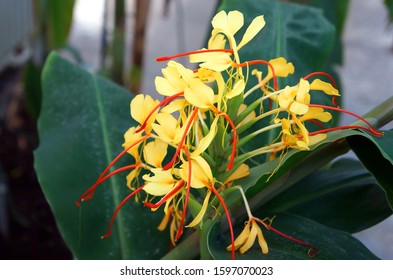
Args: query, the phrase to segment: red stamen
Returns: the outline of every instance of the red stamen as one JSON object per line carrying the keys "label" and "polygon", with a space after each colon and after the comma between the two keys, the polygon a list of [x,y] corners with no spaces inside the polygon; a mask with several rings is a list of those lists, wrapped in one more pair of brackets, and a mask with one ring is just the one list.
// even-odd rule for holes
{"label": "red stamen", "polygon": [[81,195],[77,202],[75,202],[76,206],[79,206],[82,201],[85,201],[91,198],[94,194],[95,189],[102,183],[106,180],[115,175],[121,172],[138,167],[141,164],[139,163],[135,163],[137,164],[128,165],[120,168],[112,172],[100,179],[92,186],[86,191]]}
{"label": "red stamen", "polygon": [[185,220],[189,197],[191,186],[191,181],[192,175],[191,177],[192,171],[192,167],[191,158],[188,149],[185,147],[183,148],[186,154],[188,162],[188,170],[187,187],[185,200],[183,205],[183,209],[180,226],[175,238],[175,240],[178,240],[182,234]]}
{"label": "red stamen", "polygon": [[165,97],[160,103],[156,105],[148,115],[142,124],[140,128],[139,128],[134,132],[138,133],[142,131],[146,126],[149,119],[153,114],[156,110],[163,106],[165,107],[167,105],[172,101],[178,97],[182,96],[184,92],[180,92],[178,93],[168,97]]}
{"label": "red stamen", "polygon": [[184,185],[184,180],[181,180],[177,186],[176,186],[168,193],[161,199],[156,203],[143,202],[145,206],[150,208],[154,208],[154,209],[159,207],[163,204],[170,198],[178,192]]}
{"label": "red stamen", "polygon": [[265,64],[266,65],[271,69],[273,75],[274,89],[275,90],[277,91],[278,90],[278,86],[277,79],[273,65],[269,62],[264,60],[251,60],[253,61],[249,61],[242,63],[238,64],[234,63],[235,67],[245,67],[249,65]]}
{"label": "red stamen", "polygon": [[157,62],[161,62],[169,60],[180,57],[187,56],[194,54],[204,53],[215,52],[220,52],[233,53],[233,50],[227,49],[207,49],[205,50],[201,50],[186,52],[170,56],[164,56],[156,58],[156,59]]}
{"label": "red stamen", "polygon": [[337,96],[333,96],[332,100],[332,104],[336,107],[339,108],[339,105],[337,101]]}
{"label": "red stamen", "polygon": [[167,170],[171,168],[172,167],[180,152],[180,151],[183,147],[185,139],[187,135],[195,117],[198,111],[198,107],[194,108],[194,109],[190,119],[186,126],[184,133],[181,139],[174,155],[170,162],[163,167],[163,170]]}
{"label": "red stamen", "polygon": [[[374,135],[377,136],[382,136],[383,134],[383,133],[376,130],[372,125],[370,125],[372,124],[362,117],[352,112],[342,109],[334,107],[324,105],[314,104],[309,104],[308,106],[310,107],[321,108],[336,111],[348,114],[358,119],[359,119],[365,123],[369,126],[369,129],[365,128],[361,128],[368,131]],[[356,128],[358,128],[357,126]]]}
{"label": "red stamen", "polygon": [[213,186],[210,188],[219,200],[226,214],[229,228],[230,233],[231,237],[231,242],[232,248],[231,253],[232,251],[232,260],[236,259],[235,258],[235,246],[234,244],[235,240],[234,236],[233,227],[228,209],[226,205],[224,200],[215,188]]}
{"label": "red stamen", "polygon": [[332,83],[333,87],[337,89],[337,85],[335,79],[329,74],[325,72],[314,72],[309,74],[302,78],[305,80],[306,80],[314,76],[321,75],[326,77],[329,78]]}
{"label": "red stamen", "polygon": [[120,153],[116,156],[100,175],[95,184],[83,193],[80,198],[76,203],[77,206],[79,206],[81,201],[86,200],[85,196],[87,196],[87,199],[90,199],[93,195],[92,191],[97,187],[96,185],[100,184],[105,175],[114,164],[125,154],[132,148],[134,147],[145,140],[149,137],[149,135],[145,135],[138,140],[127,147]]}
{"label": "red stamen", "polygon": [[313,119],[308,119],[310,120],[306,120],[318,126],[322,129],[326,129],[326,128],[320,121]]}
{"label": "red stamen", "polygon": [[[376,136],[381,136],[384,134],[379,132],[378,131],[378,135],[374,133],[376,133],[376,132],[368,128],[361,126],[340,126],[338,127],[328,128],[312,132],[311,132],[307,135],[311,136],[316,135],[321,133],[325,133],[339,130],[350,129],[358,129],[367,131],[372,134]],[[296,137],[301,138],[304,137],[301,135]]]}
{"label": "red stamen", "polygon": [[[314,72],[309,74],[302,78],[306,80],[314,76],[321,75],[322,75],[328,78],[331,82],[333,86],[333,87],[337,89],[337,85],[335,79],[329,74],[325,72]],[[338,108],[339,106],[337,102],[337,96],[333,96],[332,100],[332,104],[336,107]]]}
{"label": "red stamen", "polygon": [[314,257],[317,255],[318,249],[317,247],[313,245],[300,240],[286,234],[282,232],[267,224],[261,220],[254,218],[257,222],[259,222],[264,225],[267,229],[271,230],[276,233],[284,237],[285,238],[295,242],[301,245],[306,246],[311,248],[308,251],[308,256],[310,257]]}
{"label": "red stamen", "polygon": [[107,233],[100,238],[107,238],[112,234],[112,230],[113,224],[118,213],[122,206],[131,198],[136,194],[141,191],[144,187],[145,186],[141,186],[131,193],[124,199],[123,200],[116,208],[112,217],[109,224],[109,229]]}

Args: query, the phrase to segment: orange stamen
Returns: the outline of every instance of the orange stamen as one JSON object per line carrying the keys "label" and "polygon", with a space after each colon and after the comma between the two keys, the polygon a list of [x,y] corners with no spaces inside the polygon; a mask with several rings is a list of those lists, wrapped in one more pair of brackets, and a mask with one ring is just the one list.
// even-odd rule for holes
{"label": "orange stamen", "polygon": [[218,192],[214,187],[214,186],[209,187],[219,200],[226,214],[227,219],[230,233],[231,237],[231,241],[232,249],[231,251],[232,255],[232,260],[236,259],[235,258],[235,247],[234,243],[235,241],[234,235],[232,222],[230,216],[229,211],[226,205],[224,200]]}
{"label": "orange stamen", "polygon": [[141,191],[144,187],[145,186],[141,186],[131,193],[124,199],[123,200],[116,208],[112,217],[109,224],[109,229],[107,233],[100,238],[107,238],[112,234],[112,230],[113,224],[118,213],[122,206],[131,198],[136,194]]}
{"label": "orange stamen", "polygon": [[255,220],[263,225],[269,230],[271,230],[276,233],[284,237],[285,238],[295,242],[301,245],[306,246],[311,248],[308,251],[308,256],[311,257],[315,257],[318,251],[318,249],[317,247],[313,245],[300,240],[286,234],[276,229],[270,225],[267,224],[261,220],[256,218],[254,218]]}
{"label": "orange stamen", "polygon": [[[333,86],[333,87],[337,89],[337,84],[334,78],[329,74],[325,72],[314,72],[309,74],[302,78],[306,80],[314,76],[321,75],[327,77],[331,82]],[[338,108],[339,106],[339,104],[337,102],[337,96],[333,96],[332,98],[332,102],[334,106]]]}
{"label": "orange stamen", "polygon": [[183,149],[184,142],[186,137],[187,136],[192,123],[193,123],[194,118],[195,118],[198,111],[198,110],[197,106],[193,111],[191,117],[189,121],[186,125],[186,127],[175,153],[173,157],[170,162],[166,165],[165,165],[163,169],[166,170],[167,170],[172,167],[179,154],[181,149]]}
{"label": "orange stamen", "polygon": [[172,101],[178,97],[182,96],[184,92],[180,92],[178,93],[168,97],[165,97],[160,103],[156,105],[148,115],[142,124],[135,132],[138,133],[142,131],[146,126],[149,119],[153,114],[156,110],[163,106],[165,107],[166,106]]}
{"label": "orange stamen", "polygon": [[[383,134],[383,133],[376,130],[372,125],[372,124],[362,117],[352,112],[342,109],[334,107],[324,105],[314,104],[309,104],[308,106],[310,107],[321,108],[336,111],[348,114],[362,121],[368,125],[370,129],[362,127],[361,129],[369,131],[371,133],[376,136],[382,136]],[[357,127],[355,128],[360,128],[361,126]]]}
{"label": "orange stamen", "polygon": [[105,175],[109,170],[122,156],[126,154],[129,150],[145,140],[149,137],[151,137],[149,135],[145,135],[138,140],[127,147],[120,153],[116,156],[100,175],[95,184],[83,193],[79,199],[76,203],[77,206],[79,206],[81,201],[89,199],[93,196],[94,192],[94,190],[101,181],[105,176]]}
{"label": "orange stamen", "polygon": [[181,180],[178,184],[177,186],[176,186],[168,193],[161,199],[156,203],[143,202],[146,207],[152,208],[154,209],[159,207],[163,204],[170,198],[178,192],[184,185],[185,181],[183,180]]}
{"label": "orange stamen", "polygon": [[161,62],[169,60],[180,57],[187,56],[194,54],[204,53],[215,52],[220,52],[233,53],[233,50],[227,49],[207,49],[205,50],[200,50],[187,52],[181,53],[175,55],[169,56],[164,56],[156,58],[156,59],[157,62]]}
{"label": "orange stamen", "polygon": [[95,189],[102,183],[114,175],[124,171],[138,167],[141,164],[139,163],[135,163],[137,164],[128,165],[120,168],[108,174],[102,178],[97,180],[98,181],[81,195],[77,202],[75,202],[76,206],[79,206],[82,201],[85,201],[91,198],[94,194]]}

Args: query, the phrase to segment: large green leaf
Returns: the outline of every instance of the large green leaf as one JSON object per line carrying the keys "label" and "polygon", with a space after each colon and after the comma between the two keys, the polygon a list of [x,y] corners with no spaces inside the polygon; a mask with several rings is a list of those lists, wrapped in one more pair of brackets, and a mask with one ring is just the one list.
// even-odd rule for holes
{"label": "large green leaf", "polygon": [[384,192],[378,185],[374,177],[363,167],[359,161],[347,158],[337,161],[328,168],[317,171],[306,177],[281,194],[264,205],[260,210],[274,213],[283,212],[290,212],[316,221],[320,223],[336,229],[343,230],[350,233],[354,233],[368,228],[380,222],[392,214]]}
{"label": "large green leaf", "polygon": [[54,213],[64,239],[76,257],[80,259],[144,259],[159,258],[164,254],[169,243],[166,233],[159,232],[155,229],[159,222],[159,215],[154,215],[147,209],[131,200],[120,211],[115,223],[112,236],[106,239],[99,238],[107,232],[110,218],[116,206],[131,191],[126,187],[125,176],[120,175],[99,186],[94,197],[90,200],[85,202],[78,208],[74,203],[85,190],[96,181],[99,175],[113,158],[122,150],[123,134],[128,127],[135,125],[128,112],[131,95],[123,89],[108,81],[67,62],[53,52],[47,60],[43,73],[43,101],[41,114],[38,123],[40,144],[35,154],[35,167],[43,191]]}
{"label": "large green leaf", "polygon": [[393,130],[385,131],[383,137],[372,137],[370,134],[366,137],[360,137],[356,135],[348,137],[347,141],[358,157],[369,171],[374,175],[380,185],[386,193],[391,208],[393,209]]}
{"label": "large green leaf", "polygon": [[[236,259],[263,259],[267,260],[280,259],[338,259],[342,260],[347,259],[378,259],[363,244],[349,234],[345,232],[332,229],[309,219],[294,215],[282,213],[276,216],[272,225],[276,229],[292,237],[317,247],[319,253],[314,257],[309,257],[307,253],[309,248],[298,244],[261,226],[264,236],[269,248],[269,253],[264,255],[258,246],[258,242],[248,251],[243,254],[237,253]],[[231,259],[231,254],[224,249],[231,244],[229,232],[220,230],[220,223],[216,222],[212,227],[209,236],[209,248],[211,256],[216,259]],[[243,228],[243,224],[235,230],[238,234]]]}

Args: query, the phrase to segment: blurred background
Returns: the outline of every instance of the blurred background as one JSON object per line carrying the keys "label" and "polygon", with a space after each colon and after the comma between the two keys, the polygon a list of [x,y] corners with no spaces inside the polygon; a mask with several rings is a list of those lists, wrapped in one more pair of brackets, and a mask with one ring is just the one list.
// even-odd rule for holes
{"label": "blurred background", "polygon": [[[0,259],[71,259],[72,255],[67,248],[58,232],[54,218],[38,184],[34,171],[33,151],[37,146],[36,120],[39,114],[41,93],[40,76],[45,58],[51,50],[56,49],[69,59],[81,64],[91,71],[99,73],[128,88],[131,92],[155,94],[153,78],[160,74],[162,64],[154,62],[156,57],[197,49],[203,47],[218,0],[61,0],[0,0],[0,241]],[[335,0],[349,3],[342,35],[343,49],[343,64],[336,69],[341,77],[343,97],[343,107],[358,114],[363,114],[392,95],[393,81],[393,36],[389,13],[393,8],[393,1],[373,0]],[[380,224],[355,236],[381,259],[393,259],[393,218],[391,217]],[[341,121],[344,125],[353,121],[344,116]],[[292,2],[310,2],[297,0]]]}

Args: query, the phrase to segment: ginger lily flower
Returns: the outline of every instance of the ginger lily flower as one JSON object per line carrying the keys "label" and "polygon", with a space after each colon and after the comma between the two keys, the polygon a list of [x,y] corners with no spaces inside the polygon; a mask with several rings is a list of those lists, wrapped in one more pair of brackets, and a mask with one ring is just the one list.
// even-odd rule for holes
{"label": "ginger lily flower", "polygon": [[[242,254],[249,250],[255,242],[256,238],[258,241],[259,247],[260,247],[263,254],[267,254],[269,250],[268,251],[268,246],[266,241],[260,228],[255,219],[251,219],[246,223],[245,227],[238,237],[235,239],[234,246],[235,246],[235,250],[240,250],[238,251]],[[226,248],[229,252],[232,248],[232,245],[230,245]]]}

